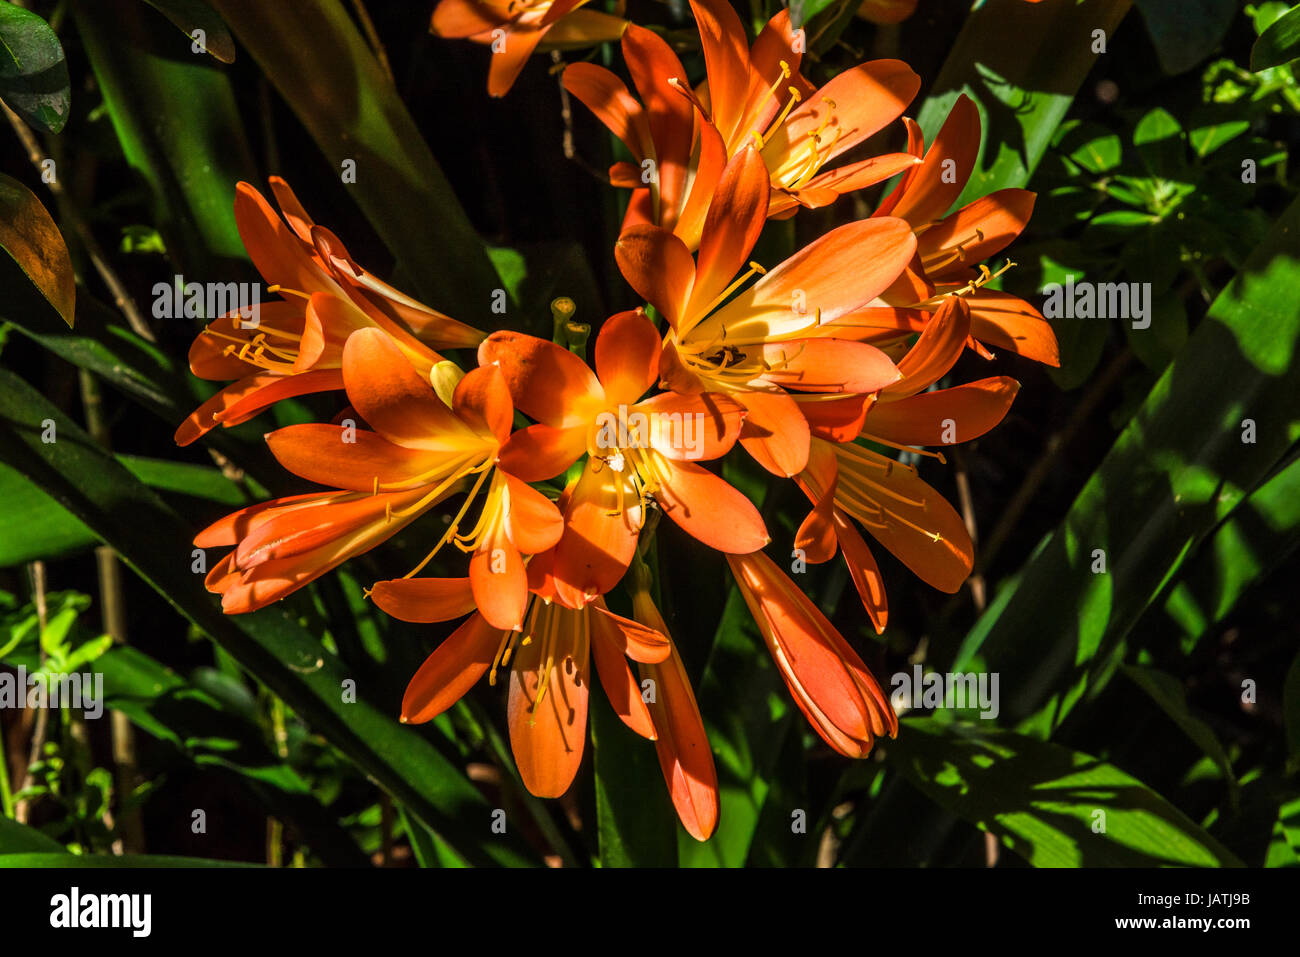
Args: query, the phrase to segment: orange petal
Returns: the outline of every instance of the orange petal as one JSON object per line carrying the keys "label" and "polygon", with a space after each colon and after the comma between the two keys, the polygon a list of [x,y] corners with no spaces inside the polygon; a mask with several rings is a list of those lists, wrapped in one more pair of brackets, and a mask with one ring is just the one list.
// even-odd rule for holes
{"label": "orange petal", "polygon": [[265,438],[272,453],[284,468],[309,481],[328,486],[369,493],[377,487],[386,491],[430,485],[428,471],[448,462],[448,455],[394,445],[375,432],[319,423],[310,423],[286,427],[267,434]]}
{"label": "orange petal", "polygon": [[772,369],[762,377],[786,389],[822,393],[866,393],[875,392],[900,380],[901,372],[883,351],[869,344],[847,340],[821,337],[764,344],[761,350],[763,361]]}
{"label": "orange petal", "polygon": [[809,563],[821,564],[833,558],[837,550],[837,540],[833,521],[834,497],[837,481],[837,469],[835,456],[825,442],[814,442],[811,447],[808,466],[796,479],[815,506],[800,525],[794,540],[794,547],[804,552],[803,558]]}
{"label": "orange petal", "polygon": [[[643,699],[640,685],[622,653],[617,639],[610,634],[611,628],[602,616],[587,611],[591,633],[591,648],[600,682],[614,711],[629,728],[640,736],[652,740],[657,737],[649,709]],[[665,639],[663,653],[669,652]]]}
{"label": "orange petal", "polygon": [[604,640],[621,655],[640,663],[656,664],[665,661],[671,650],[671,644],[664,632],[646,624],[617,615],[609,610],[602,599],[598,599],[590,605],[593,633],[599,628]]}
{"label": "orange petal", "polygon": [[1059,347],[1053,328],[1030,303],[1001,291],[982,287],[968,297],[972,316],[972,335],[979,340],[1054,367],[1059,367]]}
{"label": "orange petal", "polygon": [[736,394],[735,397],[745,405],[748,412],[741,434],[741,443],[756,461],[771,473],[783,477],[791,477],[803,470],[807,464],[810,435],[809,427],[797,403],[788,395],[780,391],[768,392],[751,391]]}
{"label": "orange petal", "polygon": [[482,442],[438,397],[429,382],[418,374],[395,343],[381,329],[361,329],[348,338],[343,357],[343,374],[351,403],[374,430],[391,442],[411,448],[434,451],[461,450]]}
{"label": "orange petal", "polygon": [[671,81],[675,81],[683,87],[687,85],[686,73],[677,56],[663,39],[650,31],[631,24],[622,36],[622,46],[629,73],[641,97],[646,124],[652,143],[652,151],[641,154],[643,158],[654,157],[655,185],[650,189],[657,207],[655,221],[665,228],[673,228],[689,174],[689,165],[693,136],[693,106],[676,91]]}
{"label": "orange petal", "polygon": [[516,29],[506,29],[500,49],[494,49],[490,59],[488,85],[488,94],[493,97],[501,97],[508,93],[542,38],[544,31],[533,29]]}
{"label": "orange petal", "polygon": [[260,373],[240,380],[220,390],[196,409],[177,429],[174,439],[179,446],[187,446],[219,424],[235,425],[247,420],[269,406],[283,399],[311,393],[337,390],[343,388],[343,376],[339,370],[318,370],[298,375],[284,375],[273,373]]}
{"label": "orange petal", "polygon": [[865,435],[898,445],[917,446],[933,446],[970,441],[984,434],[1000,423],[1007,413],[1020,387],[1016,380],[1003,376],[988,378],[946,389],[922,393],[902,400],[878,402],[869,409],[861,429]]}
{"label": "orange petal", "polygon": [[586,450],[586,428],[581,425],[568,428],[557,428],[547,425],[537,424],[515,431],[500,451],[498,467],[527,482],[543,481],[564,473]]}
{"label": "orange petal", "polygon": [[458,383],[453,396],[453,411],[467,424],[479,431],[493,435],[501,443],[506,442],[510,435],[513,422],[514,410],[510,394],[500,369],[495,366],[473,368]]}
{"label": "orange petal", "polygon": [[506,17],[502,15],[490,5],[472,0],[440,0],[433,13],[429,30],[438,36],[446,38],[465,38],[489,31],[507,21]]}
{"label": "orange petal", "polygon": [[634,290],[663,314],[673,329],[678,329],[687,318],[687,306],[695,276],[695,262],[683,241],[667,230],[652,225],[637,225],[624,229],[615,244],[615,256],[622,275]]}
{"label": "orange petal", "polygon": [[344,292],[315,260],[304,244],[289,228],[260,193],[248,183],[241,182],[236,185],[234,213],[240,237],[254,265],[267,282],[308,293],[323,291],[343,296]]}
{"label": "orange petal", "polygon": [[503,630],[519,630],[522,626],[529,599],[527,578],[524,565],[518,549],[514,547],[503,534],[486,536],[469,560],[469,576],[476,606],[483,617],[493,627]]}
{"label": "orange petal", "polygon": [[[535,629],[534,640],[516,647],[511,673],[507,713],[511,746],[522,779],[529,792],[539,797],[558,797],[568,790],[579,768],[585,746],[590,673],[589,654],[580,613],[554,603],[536,614],[554,617]],[[552,659],[554,666],[546,670],[544,655]]]}
{"label": "orange petal", "polygon": [[913,395],[928,388],[945,375],[962,355],[970,332],[970,311],[963,297],[952,296],[945,299],[914,344],[899,362],[898,368],[902,375],[901,380],[881,390],[881,398],[899,398]]}
{"label": "orange petal", "polygon": [[[933,280],[981,261],[1003,250],[1022,232],[1032,213],[1037,194],[1024,189],[1008,188],[993,193],[969,204],[925,231],[918,238],[917,250],[926,264],[927,273]],[[960,244],[961,256],[951,255]]]}
{"label": "orange petal", "polygon": [[910,179],[906,190],[892,210],[890,214],[907,220],[918,227],[943,217],[958,199],[974,169],[979,151],[981,136],[981,123],[977,104],[963,93],[956,101],[942,127],[927,151],[923,162]]}
{"label": "orange petal", "polygon": [[593,406],[604,405],[605,395],[596,377],[580,357],[550,341],[510,331],[498,331],[489,336],[479,348],[478,359],[481,366],[496,364],[500,367],[516,408],[540,423],[557,427],[585,424],[594,416]]}
{"label": "orange petal", "polygon": [[873,555],[858,529],[842,510],[836,508],[832,517],[838,543],[853,582],[863,604],[878,634],[883,633],[887,625],[888,609],[884,581]]}
{"label": "orange petal", "polygon": [[705,60],[710,102],[714,122],[724,139],[730,143],[745,112],[750,79],[749,48],[744,27],[734,9],[724,0],[690,0],[696,18]]}
{"label": "orange petal", "polygon": [[[588,107],[609,130],[624,143],[638,162],[649,156],[649,132],[642,106],[631,94],[624,83],[614,74],[600,65],[578,62],[565,67],[562,79],[565,89]],[[642,186],[639,167],[634,167],[636,172],[635,186]]]}
{"label": "orange petal", "polygon": [[747,413],[745,407],[733,398],[718,393],[684,394],[662,393],[636,405],[632,412],[646,415],[650,423],[650,446],[666,457],[677,460],[705,461],[719,458],[734,446]]}
{"label": "orange petal", "polygon": [[609,403],[617,405],[632,405],[658,380],[661,345],[659,334],[654,325],[640,309],[613,315],[603,324],[596,340],[594,353],[596,372]]}
{"label": "orange petal", "polygon": [[[642,677],[653,682],[654,694],[649,706],[657,735],[656,748],[662,771],[679,818],[688,833],[698,841],[708,840],[716,827],[718,816],[718,779],[708,740],[692,688],[680,655],[670,641],[670,656],[661,664],[643,664],[638,667]],[[634,591],[633,596],[634,615],[650,627],[667,634],[666,626],[646,591]]]}
{"label": "orange petal", "polygon": [[[807,328],[810,318],[820,312],[821,322],[831,321],[871,302],[896,279],[913,255],[916,240],[905,221],[881,217],[847,224],[827,233],[786,260],[699,325],[691,337],[711,341],[725,327],[729,336],[743,338],[780,330]],[[796,302],[805,306],[802,314],[792,307]]]}
{"label": "orange petal", "polygon": [[814,604],[761,551],[748,556],[727,556],[748,606],[795,701],[814,728],[833,748],[849,757],[865,757],[878,735],[896,733],[896,719],[885,695],[865,665]]}
{"label": "orange petal", "polygon": [[717,475],[692,462],[677,462],[664,458],[662,462],[665,474],[660,487],[654,494],[663,512],[680,527],[706,546],[723,552],[746,553],[762,548],[770,541],[765,525],[757,509],[744,495]]}
{"label": "orange petal", "polygon": [[508,505],[505,521],[505,528],[511,542],[524,554],[533,555],[554,547],[559,541],[564,529],[563,516],[555,504],[543,494],[508,473],[498,472],[499,478],[506,484]]}
{"label": "orange petal", "polygon": [[865,395],[831,396],[808,395],[795,398],[813,436],[833,442],[850,442],[860,434],[872,396]]}
{"label": "orange petal", "polygon": [[762,158],[752,146],[747,146],[728,162],[716,187],[702,231],[695,281],[687,308],[689,319],[701,318],[746,263],[767,219],[770,178]]}
{"label": "orange petal", "polygon": [[401,722],[415,724],[430,721],[456,703],[479,680],[492,664],[501,639],[501,631],[491,626],[478,614],[472,616],[437,647],[426,659],[409,682],[403,697],[401,712]]}
{"label": "orange petal", "polygon": [[377,606],[391,616],[403,621],[417,623],[431,623],[452,620],[468,614],[475,609],[473,592],[468,578],[404,578],[377,582],[369,594]]}
{"label": "orange petal", "polygon": [[245,341],[257,334],[257,328],[264,326],[290,331],[301,330],[305,308],[302,300],[295,297],[292,301],[276,300],[258,305],[258,327],[246,330],[239,324],[247,320],[235,311],[212,321],[197,335],[189,351],[189,363],[191,371],[200,378],[217,381],[227,381],[258,372],[260,367],[226,350],[237,347],[228,337],[232,336]]}
{"label": "orange petal", "polygon": [[821,163],[826,163],[864,141],[899,117],[919,90],[921,78],[901,60],[882,59],[863,63],[836,76],[792,112],[764,149],[765,154],[783,158],[793,148],[802,152],[812,134],[820,131],[824,141],[834,143],[821,155]]}
{"label": "orange petal", "polygon": [[618,473],[598,460],[590,459],[574,490],[565,512],[565,532],[556,548],[554,571],[557,591],[562,601],[573,607],[582,607],[591,597],[605,594],[621,579],[634,553],[643,517],[636,489],[628,472]]}

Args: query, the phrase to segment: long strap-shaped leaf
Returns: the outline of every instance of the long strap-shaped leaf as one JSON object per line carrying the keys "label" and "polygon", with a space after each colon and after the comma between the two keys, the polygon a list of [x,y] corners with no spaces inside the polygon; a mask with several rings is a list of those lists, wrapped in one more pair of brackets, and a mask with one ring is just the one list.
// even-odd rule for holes
{"label": "long strap-shaped leaf", "polygon": [[346,186],[428,304],[470,323],[487,314],[491,292],[500,283],[483,246],[409,113],[339,0],[297,0],[293,3],[269,3],[264,0],[215,0],[213,5],[256,60],[337,170],[346,160],[355,163],[355,181]]}
{"label": "long strap-shaped leaf", "polygon": [[[50,495],[104,539],[150,585],[288,703],[300,715],[417,816],[470,863],[511,865],[536,864],[536,859],[511,833],[490,838],[491,809],[465,777],[421,734],[396,722],[397,702],[372,703],[361,686],[356,703],[343,703],[342,682],[349,677],[337,659],[290,617],[275,608],[249,616],[227,617],[202,586],[201,577],[190,572],[191,529],[151,491],[100,449],[88,435],[15,374],[0,369],[0,460],[40,483]],[[54,424],[55,442],[41,441],[47,419]]]}
{"label": "long strap-shaped leaf", "polygon": [[1177,572],[1192,549],[1265,478],[1300,434],[1300,308],[1300,203],[1291,205],[1212,307],[1177,359],[1170,365],[1077,498],[1062,524],[1040,545],[1016,580],[1008,584],[968,635],[953,670],[966,670],[980,654],[987,670],[1000,672],[1020,690],[1010,701],[1010,717],[1023,719],[1037,711],[1033,727],[1042,733],[1058,726],[1078,698],[1104,680],[1126,633]]}

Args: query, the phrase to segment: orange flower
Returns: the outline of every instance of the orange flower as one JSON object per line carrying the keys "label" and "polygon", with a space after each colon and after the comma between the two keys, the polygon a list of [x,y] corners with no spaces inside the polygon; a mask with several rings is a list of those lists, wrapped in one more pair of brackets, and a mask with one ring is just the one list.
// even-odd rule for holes
{"label": "orange flower", "polygon": [[671,328],[664,340],[661,376],[666,386],[680,393],[725,392],[749,411],[740,441],[772,473],[789,477],[802,471],[807,460],[809,429],[799,406],[786,390],[815,393],[871,393],[899,379],[899,372],[885,354],[869,344],[831,337],[824,325],[865,306],[890,286],[912,257],[916,242],[906,222],[879,217],[841,226],[807,246],[734,297],[736,290],[762,268],[755,263],[738,279],[732,279],[748,257],[766,220],[767,174],[757,151],[750,145],[729,162],[710,205],[698,255],[694,260],[682,240],[663,228],[646,225],[628,228],[616,243],[616,257],[626,281],[663,314]]}
{"label": "orange flower", "polygon": [[[405,724],[429,722],[459,700],[486,672],[495,686],[498,668],[510,667],[508,717],[511,748],[526,788],[538,797],[558,797],[567,791],[580,766],[585,745],[591,658],[613,708],[634,732],[654,740],[655,725],[626,659],[647,663],[664,662],[672,650],[662,633],[611,613],[598,598],[576,610],[538,595],[532,598],[523,630],[505,630],[493,626],[476,612],[433,651],[409,682],[402,704],[401,719]],[[465,614],[475,602],[469,582],[463,579],[401,579],[376,583],[370,594],[379,607],[400,620],[421,623],[447,621]]]}
{"label": "orange flower", "polygon": [[[899,332],[918,331],[932,311],[949,296],[965,296],[971,308],[973,343],[986,355],[979,343],[987,343],[1053,366],[1059,365],[1058,344],[1050,325],[1030,303],[985,285],[1010,267],[1009,263],[996,273],[976,264],[1002,251],[1021,233],[1032,213],[1036,194],[1024,189],[1008,188],[990,194],[946,215],[963,191],[975,165],[982,135],[978,107],[963,93],[919,164],[906,172],[897,187],[884,199],[875,216],[901,218],[909,223],[917,235],[916,256],[897,282],[869,307],[834,324],[834,334],[850,335],[849,328],[856,328],[860,339],[880,342],[897,336]],[[909,152],[922,157],[922,139],[918,125],[905,118],[909,133]]]}
{"label": "orange flower", "polygon": [[241,424],[277,401],[310,393],[342,389],[341,356],[348,334],[362,328],[381,328],[424,374],[442,358],[432,349],[476,346],[484,334],[434,311],[392,288],[356,265],[335,235],[311,221],[284,180],[274,177],[269,181],[288,225],[251,184],[238,183],[234,205],[236,222],[249,256],[273,292],[280,292],[284,298],[260,305],[254,317],[234,311],[211,322],[195,340],[190,351],[190,369],[201,378],[219,381],[236,380],[205,402],[181,424],[174,437],[178,445],[188,445],[219,424],[227,427]]}
{"label": "orange flower", "polygon": [[552,342],[513,332],[495,332],[479,348],[481,366],[498,365],[517,407],[538,423],[516,432],[502,458],[502,466],[529,482],[559,475],[586,453],[588,462],[566,498],[565,533],[556,550],[554,572],[559,600],[576,608],[617,584],[631,560],[650,498],[672,520],[702,543],[722,551],[751,551],[766,544],[769,536],[756,509],[741,493],[697,463],[722,456],[735,444],[745,412],[742,406],[726,396],[706,393],[683,395],[668,393],[642,398],[659,376],[660,338],[652,322],[640,310],[614,315],[603,324],[595,344],[595,374],[579,357]]}
{"label": "orange flower", "polygon": [[788,11],[781,11],[768,23],[751,49],[739,17],[726,0],[690,0],[701,34],[707,77],[693,93],[681,63],[666,42],[650,31],[632,25],[623,36],[624,57],[641,99],[639,103],[613,73],[594,64],[578,63],[565,68],[564,85],[628,146],[638,164],[617,163],[610,171],[612,183],[636,189],[623,227],[648,222],[673,231],[692,251],[696,248],[714,186],[727,160],[752,143],[757,146],[769,174],[772,194],[766,214],[779,219],[793,215],[801,207],[815,208],[833,203],[841,194],[879,183],[914,165],[918,160],[907,152],[870,158],[831,168],[827,166],[899,117],[919,88],[920,78],[900,60],[870,61],[842,73],[818,90],[799,74],[803,37],[790,29]]}
{"label": "orange flower", "polygon": [[502,97],[510,90],[530,55],[535,52],[586,47],[617,39],[628,26],[627,21],[601,12],[580,9],[588,0],[441,0],[433,12],[430,31],[443,38],[464,38],[491,46],[493,54],[489,68],[488,91],[492,97]]}
{"label": "orange flower", "polygon": [[[284,467],[302,477],[338,490],[262,504],[230,515],[196,537],[198,546],[237,545],[208,576],[209,589],[223,594],[223,607],[229,614],[255,610],[302,586],[345,560],[378,545],[456,491],[470,486],[463,505],[432,551],[411,574],[418,573],[449,540],[471,555],[469,579],[480,613],[498,628],[515,628],[522,624],[528,592],[523,556],[552,548],[562,532],[559,511],[542,495],[496,464],[509,437],[514,410],[500,372],[494,368],[473,369],[459,381],[449,407],[380,329],[365,329],[352,334],[342,352],[342,371],[350,403],[375,432],[344,425],[306,424],[281,429],[266,436],[272,452]],[[485,483],[488,487],[480,516],[470,532],[459,535],[460,523]]]}
{"label": "orange flower", "polygon": [[839,753],[852,758],[866,757],[879,735],[897,736],[897,717],[874,676],[816,605],[762,552],[741,556],[727,555],[733,575],[779,671],[798,707],[821,737]]}
{"label": "orange flower", "polygon": [[[856,421],[849,418],[830,426],[830,416],[811,410],[814,436],[807,468],[797,480],[815,506],[796,534],[795,545],[812,564],[831,560],[839,546],[860,596],[878,632],[885,630],[888,604],[877,564],[854,523],[861,525],[929,585],[950,593],[957,591],[973,567],[973,546],[962,519],[938,492],[918,477],[916,469],[853,440],[860,437],[876,444],[900,449],[968,441],[992,429],[1007,413],[1020,385],[1008,377],[994,377],[948,389],[925,391],[948,372],[964,350],[970,331],[970,312],[964,298],[948,298],[899,365],[904,378],[864,401]],[[920,451],[922,455],[944,459],[939,453]]]}

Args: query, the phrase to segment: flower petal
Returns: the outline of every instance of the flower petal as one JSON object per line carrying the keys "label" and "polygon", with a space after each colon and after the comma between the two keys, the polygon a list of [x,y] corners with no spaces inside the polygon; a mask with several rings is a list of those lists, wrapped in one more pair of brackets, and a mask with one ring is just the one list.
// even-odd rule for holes
{"label": "flower petal", "polygon": [[1020,387],[1017,381],[1008,377],[1001,376],[983,379],[946,389],[922,393],[902,400],[877,402],[867,413],[861,430],[864,435],[898,445],[913,446],[935,446],[970,441],[984,434],[1000,423],[1007,413]]}
{"label": "flower petal", "polygon": [[758,509],[744,495],[720,477],[692,462],[675,462],[666,458],[661,461],[667,473],[654,495],[663,512],[680,527],[706,546],[723,552],[746,553],[762,548],[771,540]]}
{"label": "flower petal", "polygon": [[695,262],[683,241],[667,230],[651,225],[635,225],[624,229],[615,244],[615,257],[622,275],[634,290],[663,314],[671,327],[676,330],[687,320],[687,307],[695,277]]}
{"label": "flower petal", "polygon": [[468,578],[403,578],[376,582],[369,595],[377,606],[389,615],[402,621],[417,623],[432,623],[452,620],[468,614],[475,609],[472,587]]}
{"label": "flower petal", "polygon": [[927,151],[923,162],[912,176],[905,192],[889,214],[906,220],[918,227],[943,217],[958,199],[971,175],[978,156],[981,137],[981,123],[978,108],[973,100],[963,93],[954,104],[943,125]]}
{"label": "flower petal", "polygon": [[580,357],[550,341],[515,332],[499,331],[489,336],[479,348],[479,365],[484,366],[495,364],[500,367],[516,408],[540,423],[557,427],[585,424],[594,416],[593,408],[604,405],[605,395],[596,377]]}
{"label": "flower petal", "polygon": [[403,697],[400,721],[413,724],[428,722],[455,704],[479,680],[492,664],[501,639],[501,631],[488,624],[481,615],[472,616],[437,647],[426,659],[409,682]]}
{"label": "flower petal", "polygon": [[605,320],[597,337],[594,352],[596,372],[608,402],[615,405],[632,405],[658,381],[661,343],[658,331],[642,310],[635,310],[617,314]]}
{"label": "flower petal", "polygon": [[370,492],[378,488],[387,491],[435,484],[428,473],[451,461],[449,453],[437,453],[395,445],[374,432],[320,423],[309,423],[290,426],[268,433],[265,438],[272,453],[284,468],[305,479],[318,484],[361,492]]}

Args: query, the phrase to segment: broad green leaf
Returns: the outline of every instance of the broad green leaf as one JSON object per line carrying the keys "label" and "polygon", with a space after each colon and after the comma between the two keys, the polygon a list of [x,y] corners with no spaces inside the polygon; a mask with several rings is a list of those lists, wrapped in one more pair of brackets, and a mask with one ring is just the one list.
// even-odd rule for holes
{"label": "broad green leaf", "polygon": [[1262,580],[1300,545],[1300,458],[1288,464],[1248,496],[1201,546],[1165,602],[1163,611],[1181,626],[1186,636],[1183,651],[1190,651],[1201,638],[1231,612],[1251,586]]}
{"label": "broad green leaf", "polygon": [[196,45],[216,59],[225,63],[233,63],[236,55],[234,43],[224,23],[204,0],[144,0],[161,12]]}
{"label": "broad green leaf", "polygon": [[[226,616],[189,566],[193,528],[107,455],[79,428],[17,376],[0,369],[0,391],[6,396],[5,413],[0,419],[0,460],[29,476],[110,544],[128,565],[177,609],[285,701],[315,732],[319,732],[472,863],[524,864],[536,861],[514,834],[483,842],[469,836],[485,834],[490,822],[490,807],[468,780],[432,746],[422,733],[397,723],[398,700],[373,701],[361,686],[356,703],[345,703],[341,690],[350,672],[283,608],[272,608],[252,615]],[[50,444],[40,442],[40,422],[48,417],[55,420],[60,440]]]}
{"label": "broad green leaf", "polygon": [[1168,367],[1074,503],[1061,526],[1041,543],[1019,576],[1005,585],[968,635],[952,670],[964,670],[978,654],[988,669],[1026,689],[1005,710],[1043,733],[1061,723],[1080,696],[1102,686],[1122,653],[1124,639],[1150,603],[1162,594],[1195,546],[1257,487],[1300,434],[1300,365],[1292,360],[1300,343],[1300,313],[1290,305],[1300,297],[1300,262],[1294,240],[1300,229],[1300,201],[1288,209],[1215,302],[1176,360]]}
{"label": "broad green leaf", "polygon": [[288,103],[341,177],[347,163],[356,176],[346,187],[395,256],[401,271],[430,306],[482,327],[491,321],[491,292],[500,285],[484,248],[413,120],[340,0],[300,0],[292,5],[258,0],[214,0],[213,5]]}
{"label": "broad green leaf", "polygon": [[838,0],[790,0],[788,7],[791,27],[795,29],[799,29],[810,20],[831,7]]}
{"label": "broad green leaf", "polygon": [[45,131],[57,133],[63,129],[70,112],[70,81],[64,52],[56,34],[41,17],[7,0],[0,0],[0,99],[31,124]]}
{"label": "broad green leaf", "polygon": [[14,854],[54,854],[68,856],[59,842],[40,831],[0,815],[0,858]]}
{"label": "broad green leaf", "polygon": [[[0,246],[8,256],[0,258],[0,289],[4,290],[0,310],[35,308],[29,302],[42,303],[57,314],[68,327],[73,327],[76,297],[75,276],[67,247],[58,228],[38,198],[19,181],[0,173]],[[26,288],[33,288],[40,293],[40,298],[27,295]]]}
{"label": "broad green leaf", "polygon": [[887,760],[902,771],[917,788],[949,811],[998,836],[1005,845],[1037,867],[1154,866],[1240,866],[1234,855],[1164,798],[1121,769],[1089,755],[1021,735],[969,725],[944,724],[932,719],[905,718],[897,740],[887,750]]}
{"label": "broad green leaf", "polygon": [[1250,69],[1254,72],[1259,72],[1269,68],[1283,65],[1300,57],[1300,5],[1297,5],[1273,22],[1258,38],[1252,48],[1250,56]]}
{"label": "broad green leaf", "polygon": [[1082,2],[1028,4],[1020,0],[991,0],[970,13],[918,118],[929,143],[962,92],[968,93],[980,106],[984,142],[976,167],[957,205],[964,204],[1003,187],[1023,187],[1043,156],[1094,61],[1094,31],[1101,30],[1109,38],[1129,8],[1128,0],[1086,0]]}
{"label": "broad green leaf", "polygon": [[1133,0],[1142,15],[1164,72],[1174,75],[1187,71],[1211,54],[1224,36],[1237,10],[1237,0]]}
{"label": "broad green leaf", "polygon": [[233,206],[235,183],[240,180],[256,181],[255,167],[243,132],[247,119],[239,113],[229,80],[207,57],[175,49],[175,35],[169,26],[139,2],[104,4],[80,0],[73,5],[75,20],[110,117],[128,163],[138,171],[150,188],[161,230],[177,270],[193,280],[225,281],[241,277],[230,274],[246,256],[235,224]]}

